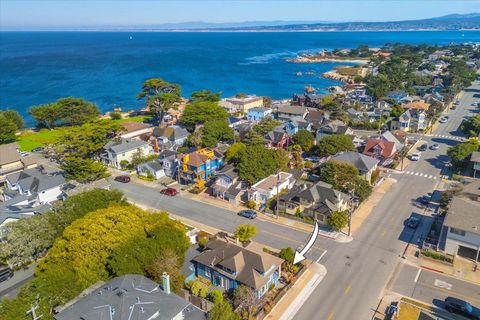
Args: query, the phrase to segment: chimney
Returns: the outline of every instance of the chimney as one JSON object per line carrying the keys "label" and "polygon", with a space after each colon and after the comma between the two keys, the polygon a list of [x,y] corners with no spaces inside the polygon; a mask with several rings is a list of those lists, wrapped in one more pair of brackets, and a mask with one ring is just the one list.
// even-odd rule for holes
{"label": "chimney", "polygon": [[165,271],[162,276],[163,291],[167,294],[169,294],[171,293],[170,286],[170,280],[169,276]]}

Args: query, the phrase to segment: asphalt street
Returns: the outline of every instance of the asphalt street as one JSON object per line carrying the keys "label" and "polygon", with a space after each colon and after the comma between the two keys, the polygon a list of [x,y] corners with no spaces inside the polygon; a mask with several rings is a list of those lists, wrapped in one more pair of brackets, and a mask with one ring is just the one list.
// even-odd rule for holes
{"label": "asphalt street", "polygon": [[351,243],[331,247],[321,262],[326,267],[328,272],[325,278],[303,305],[294,318],[298,320],[323,319],[329,320],[338,319],[371,319],[380,300],[382,291],[408,243],[413,238],[410,231],[404,227],[404,222],[413,212],[422,216],[423,212],[414,201],[419,197],[432,192],[440,181],[440,174],[447,159],[446,152],[447,148],[459,142],[457,137],[462,135],[457,129],[465,117],[477,111],[471,105],[474,100],[473,94],[480,95],[480,82],[475,82],[471,88],[465,92],[457,109],[449,111],[449,122],[442,124],[430,135],[425,135],[424,139],[429,143],[438,143],[441,147],[437,150],[429,150],[423,153],[420,160],[409,164],[401,174],[392,175],[397,181],[385,195],[380,203],[371,213]]}
{"label": "asphalt street", "polygon": [[451,277],[402,263],[398,265],[391,290],[406,296],[443,308],[443,302],[446,297],[453,296],[467,301],[476,306],[480,305],[480,286],[475,284]]}

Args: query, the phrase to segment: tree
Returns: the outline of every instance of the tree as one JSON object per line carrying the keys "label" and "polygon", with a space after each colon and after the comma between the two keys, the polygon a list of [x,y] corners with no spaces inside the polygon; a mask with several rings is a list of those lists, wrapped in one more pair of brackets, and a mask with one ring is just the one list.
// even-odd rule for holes
{"label": "tree", "polygon": [[401,160],[401,169],[403,172],[404,166],[404,160],[407,156],[409,151],[408,147],[404,146],[398,153],[399,156]]}
{"label": "tree", "polygon": [[208,295],[208,299],[215,304],[221,303],[224,301],[224,297],[221,291],[217,290],[212,290]]}
{"label": "tree", "polygon": [[329,161],[324,164],[320,170],[320,179],[325,182],[331,184],[335,190],[336,189],[346,193],[352,193],[360,198],[361,201],[365,200],[371,193],[372,189],[368,182],[359,176],[358,170],[352,165],[336,161]]}
{"label": "tree", "polygon": [[191,129],[192,131],[196,124],[203,123],[209,120],[225,120],[228,118],[228,114],[225,109],[220,106],[216,103],[212,102],[195,102],[197,103],[188,104],[185,108],[184,112],[180,119],[183,124]]}
{"label": "tree", "polygon": [[225,154],[225,160],[230,163],[234,163],[234,164],[238,163],[238,158],[241,153],[245,151],[247,147],[244,143],[240,142],[236,142],[231,145],[227,150]]}
{"label": "tree", "polygon": [[467,134],[471,137],[477,137],[480,133],[480,115],[477,115],[470,117],[463,121],[461,128],[462,131]]}
{"label": "tree", "polygon": [[234,134],[233,130],[229,126],[228,122],[224,119],[219,120],[210,120],[206,121],[202,131],[203,135],[202,140],[202,145],[206,147],[216,147],[220,141],[224,142],[234,138]]}
{"label": "tree", "polygon": [[336,231],[340,231],[341,230],[347,226],[349,220],[349,216],[348,211],[333,211],[327,218],[327,223],[330,227]]}
{"label": "tree", "polygon": [[112,120],[118,120],[122,119],[122,117],[121,113],[117,112],[110,112],[109,115]]}
{"label": "tree", "polygon": [[245,150],[238,153],[238,163],[237,168],[239,171],[239,175],[241,179],[246,181],[251,184],[253,184],[259,180],[273,174],[279,169],[285,169],[288,163],[288,156],[284,150],[276,150],[268,149],[261,145],[253,145],[255,146],[248,145]]}
{"label": "tree", "polygon": [[41,215],[35,215],[28,219],[20,219],[17,223],[4,225],[0,230],[0,261],[6,261],[14,267],[19,267],[42,257],[53,244],[56,239],[61,235],[64,229],[74,221],[82,217],[89,212],[108,207],[113,204],[122,205],[127,204],[121,192],[98,189],[85,192],[71,196],[61,203],[56,205],[53,211],[48,212]]}
{"label": "tree", "polygon": [[295,254],[294,250],[290,247],[282,248],[279,254],[280,258],[281,258],[287,262],[289,263],[293,263],[295,255]]}
{"label": "tree", "polygon": [[392,117],[398,117],[405,112],[404,108],[399,105],[394,105],[391,110],[390,115]]}
{"label": "tree", "polygon": [[198,91],[192,92],[191,99],[190,99],[192,103],[203,102],[219,102],[220,100],[220,93],[215,93],[209,90],[200,90],[202,91]]}
{"label": "tree", "polygon": [[246,319],[250,319],[250,316],[254,311],[257,304],[258,300],[254,293],[252,289],[244,285],[241,285],[234,289],[233,296],[233,301],[235,306],[241,308],[246,314]]}
{"label": "tree", "polygon": [[263,136],[270,131],[271,131],[276,127],[282,124],[281,123],[281,122],[277,120],[270,118],[264,118],[258,123],[253,126],[252,130],[256,133],[262,136]]}
{"label": "tree", "polygon": [[159,123],[163,122],[164,115],[166,111],[170,108],[180,99],[181,89],[178,84],[170,83],[160,78],[150,78],[145,81],[142,86],[142,90],[137,95],[137,99],[141,100],[142,99],[146,99],[146,104],[150,111],[157,116]]}
{"label": "tree", "polygon": [[263,106],[266,107],[270,108],[272,105],[272,98],[267,96],[264,96],[262,97],[263,101]]}
{"label": "tree", "polygon": [[244,224],[237,227],[234,234],[236,238],[238,238],[240,242],[244,243],[251,239],[253,237],[257,234],[257,230],[255,226],[253,225],[248,224]]}
{"label": "tree", "polygon": [[242,141],[246,144],[250,146],[264,146],[265,142],[265,139],[263,135],[261,135],[254,131],[251,131],[247,133],[244,140]]}
{"label": "tree", "polygon": [[239,316],[232,309],[232,307],[228,302],[224,301],[223,302],[214,304],[213,308],[209,311],[208,316],[208,320],[239,320]]}
{"label": "tree", "polygon": [[171,290],[178,294],[180,293],[185,281],[185,276],[180,272],[181,264],[180,266],[178,255],[174,251],[170,249],[166,249],[159,254],[151,264],[146,267],[146,272],[149,277],[154,281],[158,283],[162,283],[163,275],[164,271],[170,276]]}
{"label": "tree", "polygon": [[295,144],[299,145],[302,149],[302,150],[307,152],[311,149],[314,144],[314,138],[313,134],[309,131],[305,130],[300,130],[295,134],[293,136],[293,140]]}
{"label": "tree", "polygon": [[448,156],[452,159],[452,161],[455,165],[459,165],[463,162],[466,161],[471,154],[479,149],[480,145],[479,141],[475,139],[471,139],[466,142],[458,144],[449,148],[447,151]]}
{"label": "tree", "polygon": [[322,138],[319,142],[315,148],[315,153],[322,157],[328,156],[330,155],[334,155],[340,152],[351,151],[355,151],[355,147],[350,136],[337,134],[335,135],[329,135]]}
{"label": "tree", "polygon": [[209,290],[211,286],[211,283],[207,280],[203,278],[197,277],[190,285],[190,290],[193,295],[196,296],[203,298],[206,298]]}
{"label": "tree", "polygon": [[1,114],[14,123],[15,123],[17,130],[19,130],[23,128],[24,124],[24,120],[22,116],[15,110],[11,110],[7,109],[7,110],[0,111],[0,115]]}
{"label": "tree", "polygon": [[16,140],[16,135],[17,127],[15,123],[10,119],[6,118],[4,114],[0,113],[0,144],[3,144],[10,143]]}
{"label": "tree", "polygon": [[66,98],[62,98],[52,103],[32,107],[29,112],[35,119],[39,125],[42,125],[51,128],[55,125],[82,125],[97,118],[99,111],[96,105],[81,98],[67,97]]}

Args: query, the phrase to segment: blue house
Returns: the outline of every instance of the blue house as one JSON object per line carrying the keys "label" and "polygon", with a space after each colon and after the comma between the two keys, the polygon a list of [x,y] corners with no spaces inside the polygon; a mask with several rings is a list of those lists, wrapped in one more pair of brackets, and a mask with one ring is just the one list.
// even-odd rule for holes
{"label": "blue house", "polygon": [[180,165],[180,178],[183,183],[190,184],[196,183],[197,185],[202,186],[223,166],[224,160],[223,154],[213,149],[205,148],[185,155],[181,158]]}
{"label": "blue house", "polygon": [[227,291],[231,291],[241,284],[251,288],[258,298],[262,297],[268,290],[271,285],[276,286],[279,281],[283,259],[262,251],[262,248],[256,244],[251,242],[245,246],[236,243],[235,239],[224,236],[217,235],[206,244],[205,250],[192,260],[195,271],[195,276],[207,279],[215,286],[224,288]]}
{"label": "blue house", "polygon": [[260,121],[268,117],[271,117],[272,113],[272,109],[271,108],[261,107],[256,107],[249,109],[247,115],[247,119],[250,121]]}

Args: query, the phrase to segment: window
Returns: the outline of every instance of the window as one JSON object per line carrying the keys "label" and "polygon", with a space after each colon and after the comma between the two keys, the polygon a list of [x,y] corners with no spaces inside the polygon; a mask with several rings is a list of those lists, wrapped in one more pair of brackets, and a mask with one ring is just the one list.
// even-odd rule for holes
{"label": "window", "polygon": [[458,229],[450,227],[450,233],[457,234],[455,235],[465,236],[466,234],[467,233],[463,230]]}
{"label": "window", "polygon": [[209,269],[209,267],[205,267],[205,274],[207,277],[211,277],[210,267]]}

